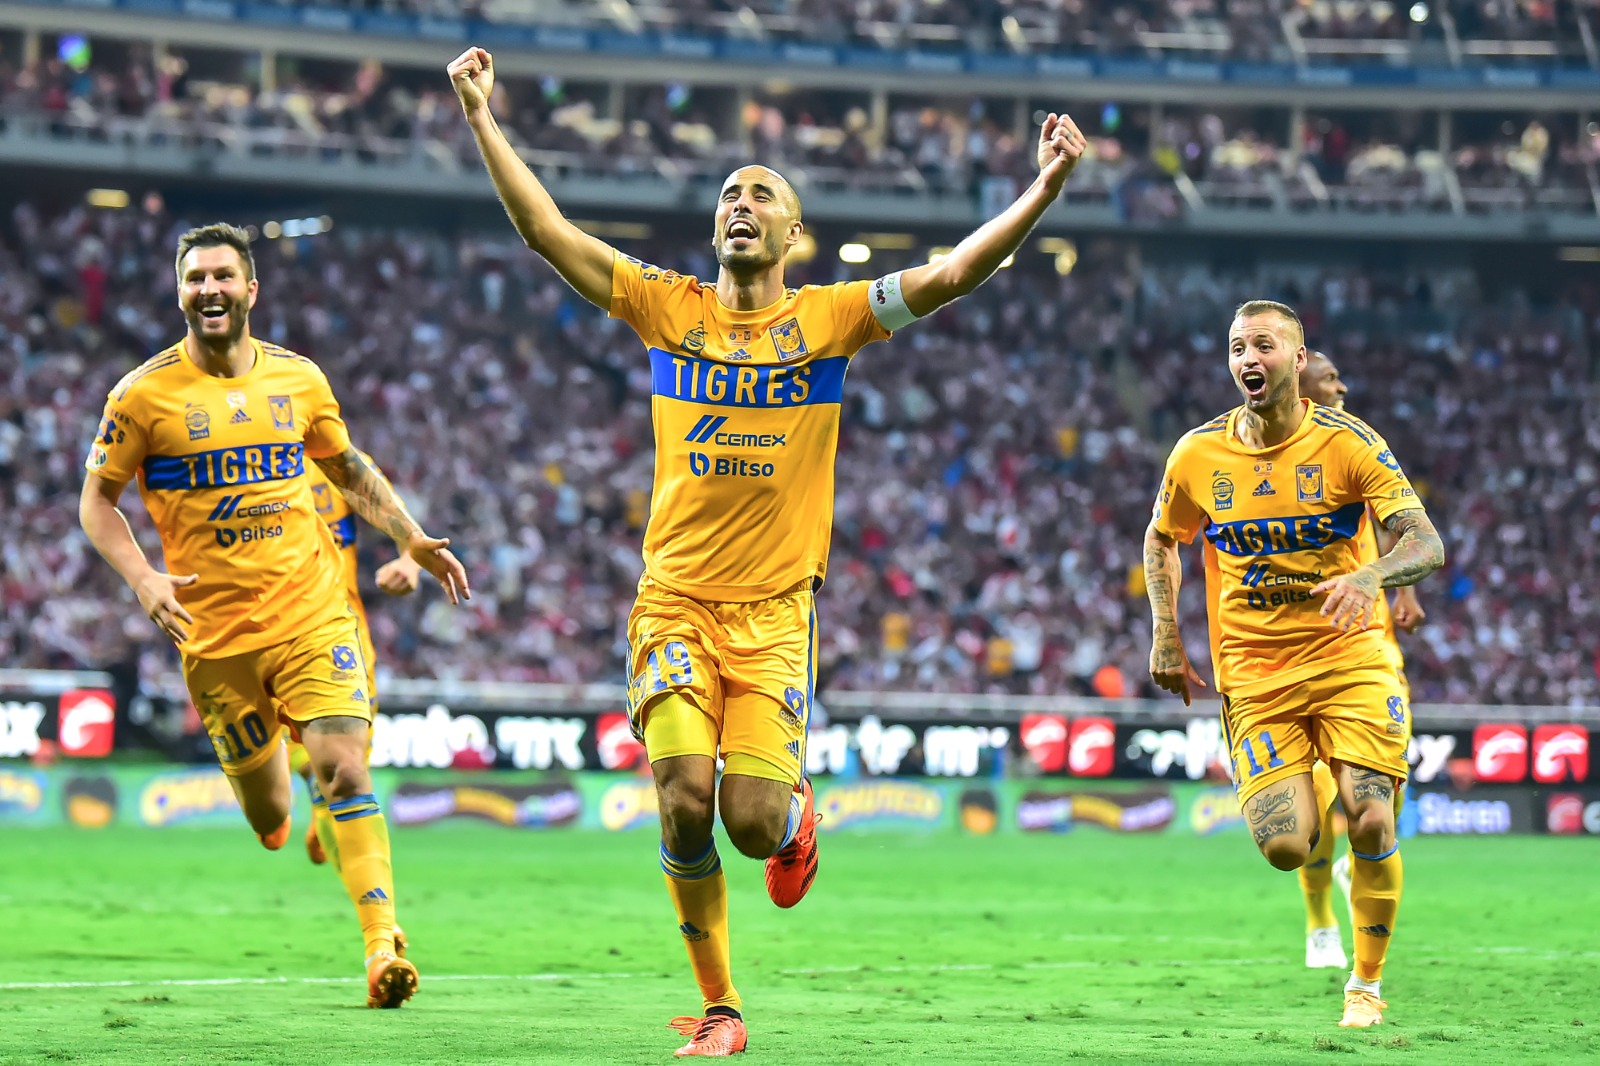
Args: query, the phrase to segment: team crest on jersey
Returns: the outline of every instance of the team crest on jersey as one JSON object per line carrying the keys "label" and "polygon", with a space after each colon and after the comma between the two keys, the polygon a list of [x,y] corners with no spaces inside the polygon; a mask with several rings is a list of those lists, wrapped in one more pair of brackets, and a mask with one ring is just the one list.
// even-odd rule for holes
{"label": "team crest on jersey", "polygon": [[1296,483],[1298,500],[1303,503],[1323,501],[1324,495],[1323,469],[1320,464],[1296,465]]}
{"label": "team crest on jersey", "polygon": [[792,318],[772,327],[769,331],[781,362],[787,362],[808,354],[808,349],[799,326],[797,318]]}
{"label": "team crest on jersey", "polygon": [[274,428],[281,430],[292,430],[294,426],[294,417],[292,409],[292,400],[290,396],[282,395],[268,397]]}
{"label": "team crest on jersey", "polygon": [[706,334],[703,323],[699,323],[685,334],[680,346],[686,353],[697,354],[704,350],[706,339]]}
{"label": "team crest on jersey", "polygon": [[184,422],[191,441],[206,439],[209,437],[209,414],[197,403],[188,403],[185,408]]}
{"label": "team crest on jersey", "polygon": [[1212,488],[1214,500],[1214,511],[1224,511],[1232,508],[1235,489],[1234,484],[1229,477],[1219,471],[1214,473]]}

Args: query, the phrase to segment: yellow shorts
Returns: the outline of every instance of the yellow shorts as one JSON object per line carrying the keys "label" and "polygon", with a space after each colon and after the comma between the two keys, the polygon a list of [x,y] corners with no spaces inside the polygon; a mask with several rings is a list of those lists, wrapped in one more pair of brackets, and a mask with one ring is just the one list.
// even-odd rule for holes
{"label": "yellow shorts", "polygon": [[[816,621],[811,580],[772,598],[751,603],[701,602],[666,589],[646,576],[640,580],[638,596],[628,619],[629,663],[629,709],[635,735],[644,743],[650,760],[694,754],[725,759],[725,772],[798,784],[802,776],[816,665]],[[669,693],[682,698],[661,703]]]}
{"label": "yellow shorts", "polygon": [[1316,758],[1332,764],[1335,760],[1384,772],[1403,782],[1409,774],[1406,752],[1411,724],[1406,694],[1398,671],[1378,665],[1324,674],[1282,689],[1240,697],[1223,696],[1222,725],[1230,753],[1233,779],[1241,802],[1283,778],[1310,771]]}
{"label": "yellow shorts", "polygon": [[198,710],[225,774],[245,775],[265,763],[278,748],[282,723],[295,735],[298,725],[322,717],[343,716],[372,720],[371,702],[366,691],[369,676],[354,617],[347,613],[291,641],[236,656],[203,659],[184,656],[182,667],[187,689]]}
{"label": "yellow shorts", "polygon": [[[378,699],[375,677],[375,653],[365,612],[360,600],[352,596],[348,600],[357,624],[362,660],[366,667],[368,684],[365,690],[372,712],[377,713]],[[288,748],[291,771],[303,775],[309,769],[310,759],[299,739],[285,725],[283,732]],[[369,738],[368,753],[369,760],[371,747]]]}

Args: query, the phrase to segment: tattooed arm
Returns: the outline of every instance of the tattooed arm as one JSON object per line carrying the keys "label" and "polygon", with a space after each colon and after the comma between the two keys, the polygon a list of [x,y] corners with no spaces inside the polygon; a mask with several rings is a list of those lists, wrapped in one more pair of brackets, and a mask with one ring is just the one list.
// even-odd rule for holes
{"label": "tattooed arm", "polygon": [[370,465],[356,448],[351,446],[336,455],[313,460],[361,517],[402,546],[415,561],[440,581],[452,603],[471,597],[466,574],[459,561],[447,549],[450,540],[429,537],[408,512],[390,484]]}
{"label": "tattooed arm", "polygon": [[1383,523],[1385,528],[1397,538],[1394,547],[1385,555],[1350,574],[1325,581],[1312,590],[1312,594],[1328,594],[1320,613],[1337,629],[1365,628],[1369,622],[1376,599],[1383,588],[1411,585],[1443,566],[1445,555],[1442,541],[1422,508],[1407,508],[1388,517]]}
{"label": "tattooed arm", "polygon": [[[1407,633],[1413,632],[1426,620],[1426,612],[1420,602],[1414,584],[1395,587],[1390,602],[1394,624]],[[1375,537],[1380,555],[1387,555],[1398,543],[1398,536],[1376,519],[1376,515],[1369,509],[1369,520],[1373,522]]]}
{"label": "tattooed arm", "polygon": [[1191,684],[1202,688],[1206,685],[1190,664],[1185,651],[1178,625],[1177,600],[1181,582],[1181,562],[1176,539],[1160,531],[1153,521],[1147,529],[1144,542],[1143,564],[1147,596],[1151,605],[1153,626],[1150,671],[1152,679],[1160,688],[1181,695],[1186,705],[1192,703]]}

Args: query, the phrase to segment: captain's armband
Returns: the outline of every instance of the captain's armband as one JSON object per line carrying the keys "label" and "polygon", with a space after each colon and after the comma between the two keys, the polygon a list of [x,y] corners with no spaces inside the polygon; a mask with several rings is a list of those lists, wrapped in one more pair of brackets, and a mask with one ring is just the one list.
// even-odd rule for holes
{"label": "captain's armband", "polygon": [[879,277],[871,286],[869,294],[869,304],[875,317],[885,330],[892,332],[910,324],[919,318],[907,306],[902,289],[902,271]]}

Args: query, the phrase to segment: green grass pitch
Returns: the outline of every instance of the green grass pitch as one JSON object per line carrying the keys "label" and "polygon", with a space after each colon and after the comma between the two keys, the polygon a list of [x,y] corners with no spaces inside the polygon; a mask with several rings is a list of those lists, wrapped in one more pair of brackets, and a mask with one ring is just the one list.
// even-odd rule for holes
{"label": "green grass pitch", "polygon": [[[1303,914],[1294,877],[1270,870],[1242,838],[1112,836],[1087,828],[1062,836],[826,835],[818,886],[797,910],[781,913],[764,899],[760,864],[729,856],[735,965],[752,1037],[748,1060],[775,1063],[1315,1063],[1357,1053],[1367,1062],[1492,1064],[1600,1061],[1600,855],[1592,840],[1544,838],[1419,839],[1406,842],[1407,890],[1385,980],[1390,1021],[1367,1033],[1337,1029],[1343,974],[1303,969]],[[329,871],[309,866],[298,846],[265,854],[241,823],[237,830],[11,830],[0,833],[0,1064],[667,1063],[679,1039],[663,1023],[699,1005],[647,833],[527,832],[452,824],[395,833],[400,908],[424,979],[418,997],[397,1013],[365,1010],[352,908]]]}

